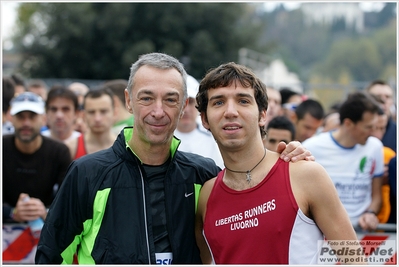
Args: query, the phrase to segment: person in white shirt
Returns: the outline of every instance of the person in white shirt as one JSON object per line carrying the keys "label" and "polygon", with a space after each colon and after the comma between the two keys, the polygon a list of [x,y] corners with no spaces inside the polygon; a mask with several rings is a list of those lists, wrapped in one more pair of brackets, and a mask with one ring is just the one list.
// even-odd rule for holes
{"label": "person in white shirt", "polygon": [[377,217],[381,207],[381,191],[382,177],[384,170],[382,142],[377,138],[371,135],[377,120],[378,104],[368,93],[356,92],[349,95],[347,99],[341,106],[339,110],[340,118],[340,125],[337,130],[321,133],[304,141],[303,146],[310,150],[315,157],[316,161],[320,163],[327,171],[331,178],[338,192],[340,199],[344,206],[350,218],[352,223],[355,227],[359,226],[365,230],[375,230],[378,225],[379,221]]}
{"label": "person in white shirt", "polygon": [[189,102],[185,108],[184,112],[179,121],[177,128],[173,134],[182,141],[178,149],[182,151],[195,153],[207,157],[212,158],[220,168],[224,167],[222,158],[216,142],[211,133],[203,127],[200,119],[198,110],[196,108],[196,94],[198,93],[199,83],[194,77],[188,75],[187,80],[187,89]]}

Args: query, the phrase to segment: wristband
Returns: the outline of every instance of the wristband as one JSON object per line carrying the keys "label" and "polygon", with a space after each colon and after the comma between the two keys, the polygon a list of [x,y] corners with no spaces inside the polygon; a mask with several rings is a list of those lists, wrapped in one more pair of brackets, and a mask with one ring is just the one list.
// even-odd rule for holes
{"label": "wristband", "polygon": [[367,210],[363,213],[371,213],[375,215],[376,216],[377,216],[376,212],[370,209]]}

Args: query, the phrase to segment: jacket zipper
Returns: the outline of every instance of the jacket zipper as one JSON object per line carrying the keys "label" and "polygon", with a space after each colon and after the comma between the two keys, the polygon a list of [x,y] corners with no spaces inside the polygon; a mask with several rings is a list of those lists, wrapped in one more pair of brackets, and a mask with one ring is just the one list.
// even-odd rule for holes
{"label": "jacket zipper", "polygon": [[149,242],[148,232],[148,228],[146,212],[147,208],[146,207],[145,195],[144,178],[140,167],[138,165],[138,168],[140,172],[141,181],[142,185],[142,190],[143,204],[144,210],[143,208],[144,218],[145,230],[147,247],[148,259],[149,265],[151,265],[151,256]]}

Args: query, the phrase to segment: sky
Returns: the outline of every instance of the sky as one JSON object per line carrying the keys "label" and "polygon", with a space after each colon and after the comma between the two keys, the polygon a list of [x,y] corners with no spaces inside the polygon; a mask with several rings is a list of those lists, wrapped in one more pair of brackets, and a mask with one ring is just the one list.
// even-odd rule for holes
{"label": "sky", "polygon": [[[16,9],[19,3],[16,1],[1,1],[1,25],[2,41],[10,36],[14,22],[16,18]],[[268,1],[264,3],[266,11],[271,11],[277,6],[281,3],[283,3],[285,7],[290,10],[298,8],[300,4],[296,1],[283,2],[277,1]],[[365,11],[379,11],[385,4],[381,2],[361,2],[361,8]],[[6,49],[7,44],[8,43],[4,44]]]}

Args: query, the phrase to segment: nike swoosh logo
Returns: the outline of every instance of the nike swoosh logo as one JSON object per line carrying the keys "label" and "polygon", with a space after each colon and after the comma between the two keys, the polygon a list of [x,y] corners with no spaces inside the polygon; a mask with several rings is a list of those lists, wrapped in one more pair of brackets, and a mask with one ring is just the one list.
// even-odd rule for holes
{"label": "nike swoosh logo", "polygon": [[189,194],[185,193],[185,197],[188,197],[192,195],[193,193],[194,192],[189,193],[187,193]]}

